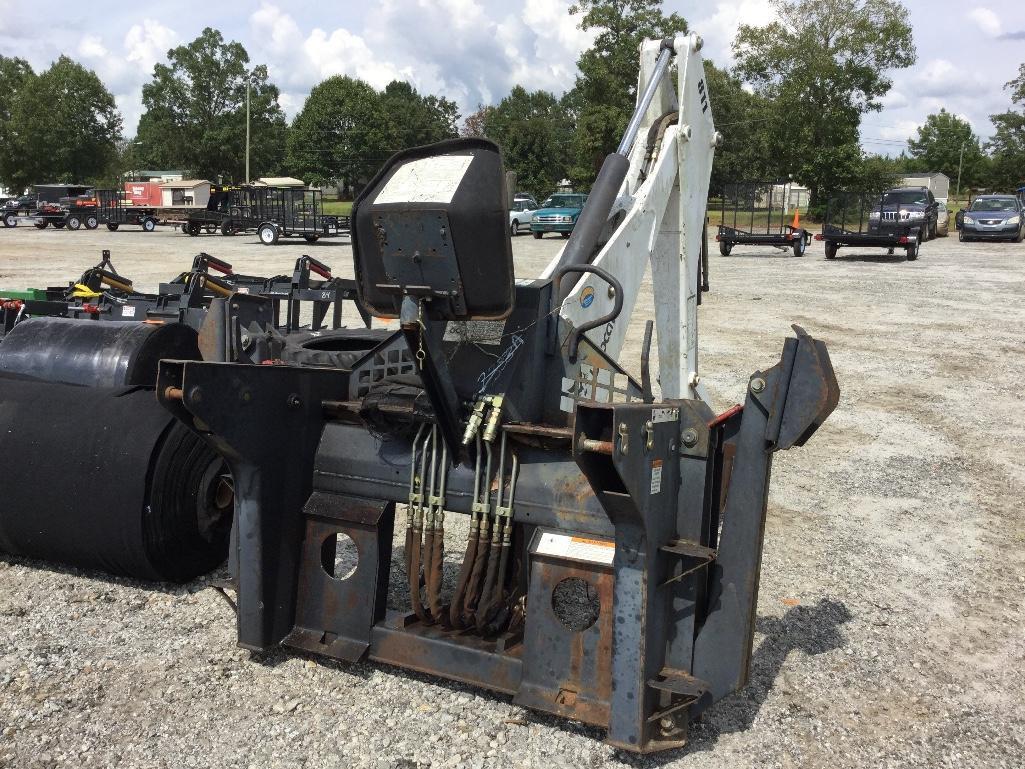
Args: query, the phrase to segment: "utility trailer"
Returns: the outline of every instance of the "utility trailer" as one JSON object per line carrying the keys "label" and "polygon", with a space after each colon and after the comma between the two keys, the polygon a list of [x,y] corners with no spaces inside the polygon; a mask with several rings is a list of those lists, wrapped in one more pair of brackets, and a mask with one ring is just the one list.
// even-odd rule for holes
{"label": "utility trailer", "polygon": [[257,228],[259,239],[264,245],[275,245],[281,237],[303,237],[308,243],[314,243],[321,238],[349,236],[350,226],[349,217],[323,214],[323,192],[318,189],[275,187],[255,189],[256,204],[253,208],[263,220]]}
{"label": "utility trailer", "polygon": [[722,192],[721,211],[722,217],[716,237],[721,255],[728,256],[736,245],[770,246],[785,251],[790,249],[795,257],[803,257],[812,235],[799,225],[799,212],[789,212],[790,182],[782,181],[741,181],[727,183]]}
{"label": "utility trailer", "polygon": [[821,233],[815,234],[815,239],[824,242],[826,259],[835,259],[840,247],[871,247],[886,248],[890,255],[897,249],[904,249],[908,261],[917,260],[924,237],[923,223],[909,219],[900,209],[899,204],[886,202],[887,192],[880,193],[874,192],[846,191],[835,194],[829,198]]}
{"label": "utility trailer", "polygon": [[125,205],[124,192],[114,189],[98,189],[94,191],[91,208],[80,204],[69,209],[67,217],[67,228],[74,230],[78,229],[78,222],[83,222],[88,229],[94,229],[100,225],[105,225],[109,231],[117,231],[121,225],[139,225],[144,232],[152,232],[156,229],[158,222],[155,208],[145,206]]}
{"label": "utility trailer", "polygon": [[191,236],[197,236],[203,233],[212,234],[218,231],[221,235],[228,236],[255,230],[261,222],[257,207],[256,188],[249,185],[211,185],[211,192],[205,208],[191,211],[182,225],[182,231]]}

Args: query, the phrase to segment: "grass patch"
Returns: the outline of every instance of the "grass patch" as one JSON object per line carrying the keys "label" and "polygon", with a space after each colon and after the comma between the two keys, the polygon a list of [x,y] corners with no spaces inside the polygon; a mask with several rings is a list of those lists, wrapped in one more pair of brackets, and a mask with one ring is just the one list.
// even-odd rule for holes
{"label": "grass patch", "polygon": [[323,201],[323,213],[329,215],[351,215],[352,203],[350,202],[338,201]]}

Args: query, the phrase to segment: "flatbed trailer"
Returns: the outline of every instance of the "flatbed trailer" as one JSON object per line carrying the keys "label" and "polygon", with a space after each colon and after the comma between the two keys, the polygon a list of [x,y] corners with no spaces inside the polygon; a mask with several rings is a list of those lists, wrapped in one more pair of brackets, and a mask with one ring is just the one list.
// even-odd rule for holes
{"label": "flatbed trailer", "polygon": [[897,249],[905,250],[907,261],[917,260],[922,240],[922,223],[914,220],[904,220],[897,216],[890,217],[891,212],[885,210],[882,193],[844,192],[829,198],[821,233],[814,235],[815,239],[824,242],[826,259],[833,260],[841,247],[859,247],[886,248],[890,255]]}
{"label": "flatbed trailer", "polygon": [[726,183],[722,193],[722,217],[716,237],[722,256],[728,256],[736,245],[768,246],[782,250],[792,250],[794,256],[799,257],[803,256],[811,239],[810,233],[799,225],[799,214],[795,211],[792,222],[787,224],[789,189],[789,181],[743,181]]}

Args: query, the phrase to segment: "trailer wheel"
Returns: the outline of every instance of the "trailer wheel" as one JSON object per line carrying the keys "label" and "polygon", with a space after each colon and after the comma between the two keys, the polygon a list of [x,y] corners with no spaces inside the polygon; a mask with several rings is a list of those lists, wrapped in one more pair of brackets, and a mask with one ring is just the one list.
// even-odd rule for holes
{"label": "trailer wheel", "polygon": [[48,223],[44,218],[35,222],[33,223],[36,228],[41,230],[47,227]]}
{"label": "trailer wheel", "polygon": [[276,245],[279,238],[279,233],[277,228],[271,224],[262,224],[258,231],[258,235],[261,242],[265,245]]}
{"label": "trailer wheel", "polygon": [[232,224],[230,220],[225,220],[220,223],[219,230],[222,236],[230,236],[236,234]]}
{"label": "trailer wheel", "polygon": [[729,256],[731,252],[732,248],[732,244],[726,241],[721,240],[719,243],[719,248],[721,255],[725,256]]}
{"label": "trailer wheel", "polygon": [[118,230],[119,224],[117,223],[113,223],[109,222],[105,225],[109,231],[113,232]]}
{"label": "trailer wheel", "polygon": [[94,215],[88,215],[84,222],[85,227],[89,230],[93,230],[97,229],[99,223],[97,217]]}
{"label": "trailer wheel", "polygon": [[81,222],[77,216],[68,216],[65,223],[69,230],[77,230],[81,227]]}
{"label": "trailer wheel", "polygon": [[826,259],[835,259],[838,251],[838,245],[834,242],[826,241],[825,246],[825,255]]}
{"label": "trailer wheel", "polygon": [[142,220],[141,226],[144,232],[153,232],[156,228],[157,223],[155,219],[151,217],[147,217]]}
{"label": "trailer wheel", "polygon": [[540,232],[533,232],[532,234],[534,239],[541,239],[544,233]]}
{"label": "trailer wheel", "polygon": [[59,229],[61,229],[65,227],[65,222],[63,221],[54,221],[50,223],[54,228]]}
{"label": "trailer wheel", "polygon": [[305,234],[304,239],[309,243],[316,243],[319,239],[319,235],[313,234]]}
{"label": "trailer wheel", "polygon": [[806,241],[803,235],[793,241],[793,255],[796,257],[803,257],[806,251]]}
{"label": "trailer wheel", "polygon": [[918,256],[918,244],[914,243],[909,243],[906,249],[906,259],[909,261],[913,261],[917,260]]}
{"label": "trailer wheel", "polygon": [[18,222],[18,218],[16,213],[7,213],[4,217],[4,226],[7,228],[12,228],[17,226]]}

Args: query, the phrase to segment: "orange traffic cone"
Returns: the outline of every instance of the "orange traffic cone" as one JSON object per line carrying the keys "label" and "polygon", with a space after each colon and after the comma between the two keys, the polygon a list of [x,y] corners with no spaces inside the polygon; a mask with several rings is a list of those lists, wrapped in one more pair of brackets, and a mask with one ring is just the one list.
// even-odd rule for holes
{"label": "orange traffic cone", "polygon": [[800,219],[799,208],[795,208],[795,211],[792,224],[792,229],[798,229],[800,224]]}

